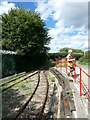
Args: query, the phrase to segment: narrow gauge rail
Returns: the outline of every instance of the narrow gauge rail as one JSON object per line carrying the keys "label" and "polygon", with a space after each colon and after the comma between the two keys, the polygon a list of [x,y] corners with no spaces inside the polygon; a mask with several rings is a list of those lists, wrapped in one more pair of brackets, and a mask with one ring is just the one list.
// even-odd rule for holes
{"label": "narrow gauge rail", "polygon": [[[39,72],[38,73],[38,82],[36,87],[35,88],[35,89],[30,97],[18,112],[16,116],[13,120],[18,120],[20,118],[32,118],[30,119],[37,118],[35,119],[40,118],[40,120],[44,111],[45,106],[48,96],[49,85],[47,77],[44,70],[43,72],[44,73],[40,73],[43,71]],[[38,109],[33,109],[34,106],[33,107],[33,102],[35,106],[37,104],[41,105],[40,106],[40,108]],[[35,97],[40,96],[42,97],[38,97],[40,98],[39,99]],[[44,74],[43,75],[43,76],[41,79],[41,74]],[[36,100],[36,103],[34,103],[35,102]],[[41,91],[42,89],[42,92]],[[41,95],[42,93],[42,96]],[[44,100],[41,100],[42,99]]]}
{"label": "narrow gauge rail", "polygon": [[72,118],[73,116],[73,111],[77,111],[76,110],[73,98],[73,94],[70,94],[71,90],[71,88],[70,88],[68,80],[66,80],[62,74],[61,75],[59,71],[52,68],[52,69],[49,70],[55,75],[59,82],[59,83],[62,87],[61,101],[60,104],[60,118]]}
{"label": "narrow gauge rail", "polygon": [[8,79],[12,79],[16,77],[25,73],[27,72],[21,72],[10,76],[5,77],[0,79],[0,81],[7,81]]}
{"label": "narrow gauge rail", "polygon": [[7,90],[17,84],[24,81],[25,80],[30,77],[38,73],[38,71],[29,75],[24,78],[23,78],[19,81],[5,88],[2,88],[2,92],[6,91]]}
{"label": "narrow gauge rail", "polygon": [[[26,73],[16,76],[13,78],[1,84],[0,86],[4,86],[8,83],[12,82],[26,75]],[[9,79],[9,78],[8,77],[8,79]]]}

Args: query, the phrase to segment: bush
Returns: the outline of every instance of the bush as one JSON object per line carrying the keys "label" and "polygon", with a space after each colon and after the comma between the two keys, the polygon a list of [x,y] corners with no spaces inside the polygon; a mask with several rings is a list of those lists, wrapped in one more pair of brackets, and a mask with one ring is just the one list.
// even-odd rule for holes
{"label": "bush", "polygon": [[[67,52],[64,52],[60,53],[49,53],[49,59],[55,60],[55,58],[59,58],[62,59],[66,57],[68,53]],[[73,57],[77,59],[75,60],[78,60],[84,55],[81,53],[73,53]]]}
{"label": "bush", "polygon": [[49,59],[51,59],[55,61],[55,58],[60,58],[61,59],[65,57],[66,57],[67,53],[63,52],[64,53],[49,53],[48,57],[49,55]]}
{"label": "bush", "polygon": [[73,57],[77,60],[78,60],[84,55],[81,53],[73,53]]}
{"label": "bush", "polygon": [[[40,54],[29,56],[16,55],[4,54],[2,56],[2,77],[4,77],[17,73],[24,72],[22,71],[31,72],[29,71],[39,69],[45,66],[47,61],[47,57],[46,53],[42,53]],[[50,62],[49,64],[51,64]]]}
{"label": "bush", "polygon": [[84,56],[79,59],[79,64],[86,64],[90,65],[90,51],[86,51]]}

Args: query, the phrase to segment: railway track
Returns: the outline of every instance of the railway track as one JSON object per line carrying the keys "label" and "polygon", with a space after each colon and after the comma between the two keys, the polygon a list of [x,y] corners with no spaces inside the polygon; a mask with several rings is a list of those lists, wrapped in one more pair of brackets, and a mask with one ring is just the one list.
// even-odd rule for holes
{"label": "railway track", "polygon": [[16,77],[25,73],[27,72],[22,72],[17,74],[16,74],[3,78],[0,79],[0,81],[7,81],[8,79],[12,79]]}
{"label": "railway track", "polygon": [[32,93],[34,90],[38,82],[38,77],[37,79],[38,73],[39,72],[34,72],[28,75],[29,78],[24,77],[27,79],[22,82],[18,81],[19,83],[20,84],[15,84],[17,85],[10,87],[12,88],[5,90],[7,91],[2,92],[2,117],[6,119],[12,118],[13,120],[13,118],[17,113],[17,112],[21,107],[22,106],[24,105],[25,101],[29,100],[28,99],[32,94]]}
{"label": "railway track", "polygon": [[15,118],[14,119],[14,120],[18,120],[20,118],[25,118],[23,119],[29,118],[33,118],[31,119],[36,118],[40,118],[41,120],[41,117],[44,111],[45,106],[48,96],[49,85],[47,77],[44,70],[42,73],[42,71],[38,73],[38,82],[36,87],[35,88],[35,89],[30,97],[26,102],[21,108],[18,112]]}
{"label": "railway track", "polygon": [[[54,77],[55,75],[55,80],[58,81],[57,84],[54,82],[53,83],[49,81],[49,77],[48,76],[47,71],[40,71],[33,73],[27,77],[29,77],[32,76],[38,73],[38,81],[34,88],[32,93],[24,102],[16,112],[14,116],[12,115],[13,116],[13,120],[18,120],[22,118],[25,119],[40,119],[40,120],[52,118],[52,119],[57,118],[58,115],[61,118],[72,118],[73,111],[77,110],[75,108],[73,97],[73,93],[72,95],[70,87],[69,84],[69,82],[64,78],[62,74],[58,73],[60,72],[54,69],[50,69],[51,75],[52,73]],[[9,86],[6,88],[2,90],[5,91],[12,87],[12,86],[16,85],[21,82],[28,78],[26,77],[23,79],[22,79],[15,83],[10,86]],[[58,86],[60,86],[62,87],[62,90],[58,89]],[[58,99],[58,91],[60,95],[60,99]],[[59,82],[59,85],[58,84]]]}
{"label": "railway track", "polygon": [[[2,87],[9,83],[14,81],[26,75],[26,73],[18,75],[17,76],[12,78],[13,79],[7,80],[3,83],[2,81],[0,87],[2,86]],[[8,77],[8,79],[9,79],[9,78]]]}
{"label": "railway track", "polygon": [[72,92],[70,87],[69,84],[68,80],[66,80],[62,74],[61,75],[59,71],[54,69],[50,69],[50,70],[56,77],[59,82],[60,86],[62,86],[61,100],[60,105],[60,118],[72,118],[73,116],[73,111],[77,111],[76,110],[75,106]]}
{"label": "railway track", "polygon": [[[20,76],[18,79],[16,78],[3,84],[3,86],[4,86],[8,83],[10,83],[14,81],[15,83],[10,84],[12,85],[6,86],[8,87],[2,87],[2,92],[3,92],[14,86],[19,83],[22,82],[28,78],[38,73],[39,72],[33,72],[35,73],[24,75]],[[16,81],[17,79],[17,83]],[[21,79],[20,80],[20,78],[21,78]]]}

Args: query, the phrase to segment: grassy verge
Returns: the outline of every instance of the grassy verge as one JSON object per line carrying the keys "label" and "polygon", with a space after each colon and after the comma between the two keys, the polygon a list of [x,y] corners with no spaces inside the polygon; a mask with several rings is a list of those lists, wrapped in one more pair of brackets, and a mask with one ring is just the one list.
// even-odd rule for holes
{"label": "grassy verge", "polygon": [[90,67],[90,63],[83,62],[79,62],[80,65],[89,65]]}
{"label": "grassy verge", "polygon": [[53,82],[55,82],[55,77],[50,77],[49,79]]}
{"label": "grassy verge", "polygon": [[90,51],[86,51],[84,56],[83,56],[80,58],[78,63],[82,65],[90,65]]}

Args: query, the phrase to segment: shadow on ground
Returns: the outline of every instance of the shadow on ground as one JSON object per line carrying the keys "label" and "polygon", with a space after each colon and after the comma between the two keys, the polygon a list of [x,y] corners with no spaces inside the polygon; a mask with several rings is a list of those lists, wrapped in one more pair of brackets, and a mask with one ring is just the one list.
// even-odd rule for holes
{"label": "shadow on ground", "polygon": [[2,118],[9,118],[7,117],[13,118],[17,112],[18,109],[21,105],[22,107],[22,102],[25,98],[25,96],[23,95],[19,95],[19,90],[18,89],[14,89],[10,88],[9,90],[2,92]]}

